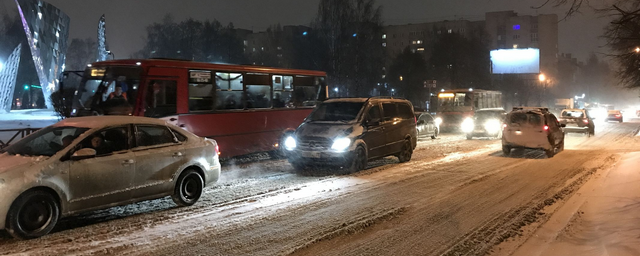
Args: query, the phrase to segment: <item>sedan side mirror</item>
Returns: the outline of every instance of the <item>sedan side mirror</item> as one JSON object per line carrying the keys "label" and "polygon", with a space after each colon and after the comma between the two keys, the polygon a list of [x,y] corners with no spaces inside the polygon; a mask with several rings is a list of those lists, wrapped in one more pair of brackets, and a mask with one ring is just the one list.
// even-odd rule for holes
{"label": "sedan side mirror", "polygon": [[95,157],[97,153],[95,149],[89,148],[84,148],[77,151],[71,156],[71,160],[79,160],[91,158]]}
{"label": "sedan side mirror", "polygon": [[374,119],[371,119],[366,121],[366,126],[378,126],[380,123],[380,119],[378,118]]}

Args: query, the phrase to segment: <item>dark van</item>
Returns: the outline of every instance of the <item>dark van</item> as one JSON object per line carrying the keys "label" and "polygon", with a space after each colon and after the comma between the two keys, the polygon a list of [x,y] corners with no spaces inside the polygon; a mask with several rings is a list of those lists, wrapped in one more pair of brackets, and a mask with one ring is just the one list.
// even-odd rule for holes
{"label": "dark van", "polygon": [[296,130],[295,133],[285,139],[284,144],[289,162],[293,165],[296,170],[302,170],[309,166],[327,166],[340,167],[347,173],[355,172],[365,168],[368,161],[392,155],[398,157],[400,162],[406,162],[410,160],[417,141],[416,120],[412,104],[408,100],[378,97],[371,98],[343,98],[326,100],[317,106],[314,110]]}

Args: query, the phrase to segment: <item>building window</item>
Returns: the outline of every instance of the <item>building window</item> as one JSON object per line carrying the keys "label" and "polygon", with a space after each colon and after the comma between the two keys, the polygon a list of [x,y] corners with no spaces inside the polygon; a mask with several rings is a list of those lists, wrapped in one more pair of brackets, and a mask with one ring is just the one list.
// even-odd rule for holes
{"label": "building window", "polygon": [[248,46],[248,41],[246,40],[243,41],[244,46]]}
{"label": "building window", "polygon": [[416,51],[423,51],[426,49],[421,47],[416,49],[418,50]]}
{"label": "building window", "polygon": [[386,34],[383,34],[382,37],[382,39],[386,39]]}
{"label": "building window", "polygon": [[497,38],[497,40],[502,40],[502,35],[498,35]]}
{"label": "building window", "polygon": [[532,23],[531,28],[532,29],[538,29],[538,24],[536,23]]}
{"label": "building window", "polygon": [[384,47],[388,46],[387,45],[386,41],[385,43],[382,43],[383,48]]}
{"label": "building window", "polygon": [[396,38],[396,34],[393,34],[393,38]]}
{"label": "building window", "polygon": [[514,34],[513,37],[514,40],[517,39],[521,38],[520,37],[518,34]]}
{"label": "building window", "polygon": [[411,52],[414,53],[417,51],[415,49],[411,49]]}
{"label": "building window", "polygon": [[519,48],[518,47],[518,44],[514,44],[513,47],[515,49]]}
{"label": "building window", "polygon": [[450,34],[454,31],[452,29],[448,29],[448,33]]}
{"label": "building window", "polygon": [[531,41],[533,42],[537,42],[538,40],[538,34],[536,33],[532,33],[531,36]]}

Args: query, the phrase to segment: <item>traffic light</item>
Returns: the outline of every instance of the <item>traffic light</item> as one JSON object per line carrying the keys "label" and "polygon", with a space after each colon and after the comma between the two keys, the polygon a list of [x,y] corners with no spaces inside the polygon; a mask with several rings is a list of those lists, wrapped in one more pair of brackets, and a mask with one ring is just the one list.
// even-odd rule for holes
{"label": "traffic light", "polygon": [[24,85],[24,90],[29,90],[29,85]]}

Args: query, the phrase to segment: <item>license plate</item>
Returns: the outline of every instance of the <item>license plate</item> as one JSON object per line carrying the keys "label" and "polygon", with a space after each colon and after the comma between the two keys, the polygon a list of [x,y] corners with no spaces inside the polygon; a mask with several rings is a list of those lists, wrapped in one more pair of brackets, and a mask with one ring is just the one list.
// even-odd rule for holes
{"label": "license plate", "polygon": [[301,153],[301,156],[309,158],[321,158],[321,152],[307,152],[305,151]]}

